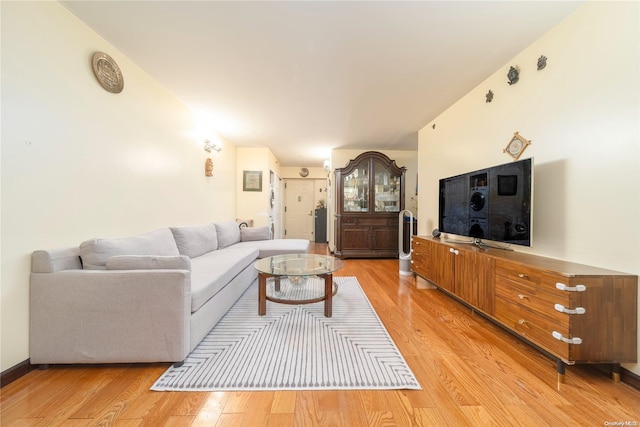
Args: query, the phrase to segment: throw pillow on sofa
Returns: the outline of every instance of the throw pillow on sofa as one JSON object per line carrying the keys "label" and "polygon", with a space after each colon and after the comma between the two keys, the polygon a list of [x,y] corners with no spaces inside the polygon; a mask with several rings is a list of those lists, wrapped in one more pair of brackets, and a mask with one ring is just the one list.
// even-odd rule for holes
{"label": "throw pillow on sofa", "polygon": [[232,245],[241,241],[240,229],[238,225],[235,221],[225,221],[227,222],[217,223],[215,225],[218,241],[218,248],[221,249]]}
{"label": "throw pillow on sofa", "polygon": [[271,240],[271,235],[270,230],[268,226],[263,226],[259,227],[244,227],[240,229],[241,239],[242,242],[249,241]]}
{"label": "throw pillow on sofa", "polygon": [[85,241],[80,244],[80,255],[84,269],[98,269],[102,270],[106,269],[106,263],[111,257],[122,255],[145,255],[168,256],[178,256],[180,255],[171,231],[167,227],[159,230],[132,236],[117,238],[98,238]]}
{"label": "throw pillow on sofa", "polygon": [[177,245],[180,254],[193,258],[218,249],[218,239],[215,224],[207,224],[207,225],[175,227],[170,228]]}

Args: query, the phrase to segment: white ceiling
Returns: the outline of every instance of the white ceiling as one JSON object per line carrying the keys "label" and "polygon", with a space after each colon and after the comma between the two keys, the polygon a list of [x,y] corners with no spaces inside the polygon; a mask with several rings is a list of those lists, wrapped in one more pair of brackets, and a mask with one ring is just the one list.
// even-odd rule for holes
{"label": "white ceiling", "polygon": [[63,1],[66,7],[202,117],[205,124],[225,140],[240,146],[268,146],[283,166],[321,166],[333,148],[351,148],[417,150],[417,131],[501,67],[581,5],[575,1],[419,1],[409,2],[387,1],[368,2],[326,1],[295,2],[141,1]]}

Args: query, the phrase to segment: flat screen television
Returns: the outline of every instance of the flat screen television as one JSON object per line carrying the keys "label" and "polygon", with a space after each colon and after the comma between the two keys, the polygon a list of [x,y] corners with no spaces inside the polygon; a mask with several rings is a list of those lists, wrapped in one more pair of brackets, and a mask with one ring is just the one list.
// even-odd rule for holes
{"label": "flat screen television", "polygon": [[529,158],[441,179],[439,183],[439,232],[473,238],[470,243],[489,246],[482,239],[504,243],[531,246],[532,226],[533,159]]}

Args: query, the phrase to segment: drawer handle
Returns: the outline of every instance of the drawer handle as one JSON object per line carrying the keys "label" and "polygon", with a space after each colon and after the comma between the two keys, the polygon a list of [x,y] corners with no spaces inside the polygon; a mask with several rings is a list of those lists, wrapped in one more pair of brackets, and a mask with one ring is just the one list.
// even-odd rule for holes
{"label": "drawer handle", "polygon": [[520,325],[524,326],[528,328],[529,326],[528,322],[524,319],[519,319],[517,323]]}
{"label": "drawer handle", "polygon": [[454,254],[457,255],[459,254],[459,251],[453,248],[449,248],[451,249],[449,251]]}
{"label": "drawer handle", "polygon": [[570,287],[565,284],[559,282],[557,283],[556,284],[556,288],[560,290],[571,292],[582,292],[586,291],[586,286],[581,284],[577,285],[574,287]]}
{"label": "drawer handle", "polygon": [[518,294],[518,298],[521,300],[525,299],[529,299],[530,298],[526,295],[522,294]]}
{"label": "drawer handle", "polygon": [[560,332],[554,331],[553,330],[552,335],[555,339],[556,339],[564,342],[570,344],[580,344],[582,343],[582,339],[578,337],[571,338],[567,338],[563,336]]}
{"label": "drawer handle", "polygon": [[574,309],[568,309],[563,306],[563,305],[559,304],[555,304],[554,306],[555,310],[556,310],[563,313],[572,314],[585,314],[586,310],[582,307],[577,307]]}
{"label": "drawer handle", "polygon": [[522,278],[527,278],[527,275],[522,273],[521,273],[517,275],[519,276],[517,277]]}

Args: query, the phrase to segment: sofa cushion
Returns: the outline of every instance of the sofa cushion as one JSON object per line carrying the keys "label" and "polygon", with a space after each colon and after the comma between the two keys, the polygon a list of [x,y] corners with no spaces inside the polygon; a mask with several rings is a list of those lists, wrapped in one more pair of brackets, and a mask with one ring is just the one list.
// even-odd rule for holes
{"label": "sofa cushion", "polygon": [[106,263],[106,270],[134,270],[165,269],[169,269],[190,270],[191,268],[189,257],[183,255],[179,256],[168,256],[124,255],[110,258]]}
{"label": "sofa cushion", "polygon": [[268,226],[264,226],[260,227],[244,227],[240,229],[241,241],[269,240],[271,236],[270,230]]}
{"label": "sofa cushion", "polygon": [[275,239],[273,240],[264,240],[240,242],[235,244],[232,248],[248,247],[257,249],[259,252],[258,258],[263,258],[276,255],[287,254],[307,253],[311,241],[304,239]]}
{"label": "sofa cushion", "polygon": [[171,227],[170,229],[173,235],[180,254],[193,258],[214,250],[218,249],[218,242],[215,224],[205,224],[207,225],[176,227]]}
{"label": "sofa cushion", "polygon": [[227,247],[241,241],[240,231],[239,227],[237,223],[233,221],[225,221],[227,222],[216,223],[215,226],[217,234],[218,240],[218,248],[221,249]]}
{"label": "sofa cushion", "polygon": [[167,228],[165,228],[137,235],[117,238],[96,238],[80,243],[80,255],[85,269],[106,269],[106,263],[110,258],[120,255],[145,255],[168,256],[178,256],[180,255],[171,231]]}
{"label": "sofa cushion", "polygon": [[257,249],[250,247],[237,247],[233,247],[222,249],[207,253],[199,257],[191,259],[191,286],[192,302],[191,311],[195,312],[205,303],[229,283],[236,276],[243,270],[251,265],[257,259],[258,253]]}

